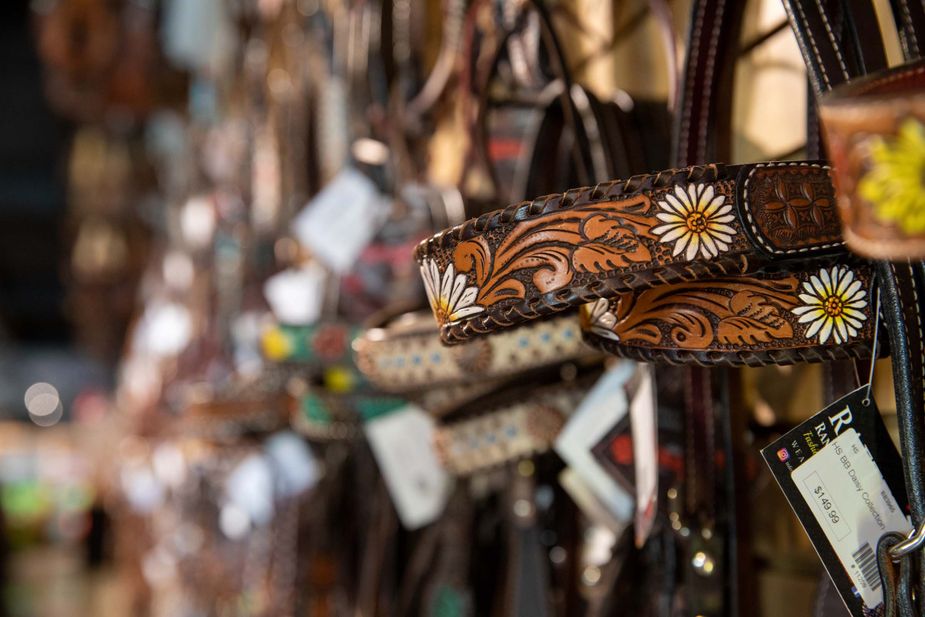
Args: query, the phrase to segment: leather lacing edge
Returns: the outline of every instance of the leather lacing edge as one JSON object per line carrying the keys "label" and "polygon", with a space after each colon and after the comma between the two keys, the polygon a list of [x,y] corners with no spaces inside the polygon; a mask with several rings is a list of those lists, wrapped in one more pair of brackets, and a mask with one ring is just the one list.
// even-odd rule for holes
{"label": "leather lacing edge", "polygon": [[[726,366],[731,367],[743,366],[756,367],[775,365],[783,366],[804,363],[815,363],[842,360],[867,358],[871,357],[871,344],[864,342],[828,348],[811,347],[780,350],[730,352],[714,351],[702,351],[620,346],[597,337],[585,336],[585,340],[588,344],[617,356],[642,362],[674,365],[691,364],[706,367]],[[881,356],[885,349],[881,343]]]}
{"label": "leather lacing edge", "polygon": [[591,187],[582,187],[570,189],[562,193],[548,195],[511,205],[503,209],[488,213],[446,230],[422,241],[415,250],[415,257],[420,263],[432,253],[514,222],[524,220],[557,211],[599,202],[630,197],[643,191],[667,188],[679,182],[714,182],[733,179],[742,165],[728,166],[720,164],[709,164],[661,171],[653,174],[638,174],[623,180],[606,181]]}

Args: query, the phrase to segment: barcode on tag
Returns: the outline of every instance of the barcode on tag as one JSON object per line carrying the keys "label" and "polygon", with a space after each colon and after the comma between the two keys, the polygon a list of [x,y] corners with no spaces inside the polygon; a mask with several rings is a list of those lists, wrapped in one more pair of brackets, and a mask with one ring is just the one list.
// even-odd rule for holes
{"label": "barcode on tag", "polygon": [[881,582],[878,565],[875,553],[869,543],[865,542],[853,555],[855,563],[860,570],[865,580],[872,590],[876,591],[880,588]]}

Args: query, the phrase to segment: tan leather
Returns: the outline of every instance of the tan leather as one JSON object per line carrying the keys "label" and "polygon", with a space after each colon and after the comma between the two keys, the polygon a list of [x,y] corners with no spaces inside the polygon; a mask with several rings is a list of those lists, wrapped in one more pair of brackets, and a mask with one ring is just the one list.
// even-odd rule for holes
{"label": "tan leather", "polygon": [[821,99],[820,112],[829,155],[834,165],[834,177],[838,191],[838,205],[844,228],[844,239],[852,250],[870,258],[890,260],[925,257],[925,194],[922,171],[925,166],[925,62],[917,62],[851,82],[830,92]]}

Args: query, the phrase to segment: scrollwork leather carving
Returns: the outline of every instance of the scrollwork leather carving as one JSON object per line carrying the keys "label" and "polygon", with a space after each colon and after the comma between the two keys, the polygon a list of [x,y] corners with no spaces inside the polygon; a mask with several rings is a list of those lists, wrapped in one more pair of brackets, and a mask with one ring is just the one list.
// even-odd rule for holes
{"label": "scrollwork leather carving", "polygon": [[874,320],[868,318],[873,308],[867,298],[871,292],[870,267],[839,265],[797,272],[728,277],[705,281],[681,283],[621,294],[610,300],[600,299],[582,309],[582,327],[586,341],[615,355],[660,362],[692,361],[708,365],[756,365],[866,356],[870,354]]}
{"label": "scrollwork leather carving", "polygon": [[830,254],[842,249],[828,169],[820,163],[769,163],[738,166],[704,165],[634,177],[539,198],[473,219],[422,242],[415,251],[444,342],[451,344],[620,293],[649,287],[752,273],[774,261]]}

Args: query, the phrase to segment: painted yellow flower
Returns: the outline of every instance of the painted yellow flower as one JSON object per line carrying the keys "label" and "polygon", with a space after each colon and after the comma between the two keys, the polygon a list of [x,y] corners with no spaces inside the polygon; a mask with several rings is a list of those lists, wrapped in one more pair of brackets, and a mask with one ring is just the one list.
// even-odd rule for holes
{"label": "painted yellow flower", "polygon": [[888,140],[880,138],[874,141],[870,149],[871,169],[859,182],[858,189],[860,196],[871,203],[878,219],[895,224],[905,233],[914,234],[925,232],[925,127],[919,121],[910,118],[903,123],[896,137]]}
{"label": "painted yellow flower", "polygon": [[685,258],[691,260],[699,255],[708,259],[728,250],[736,231],[730,224],[735,218],[730,204],[726,204],[724,195],[716,193],[712,185],[691,184],[685,189],[676,184],[673,192],[666,193],[663,200],[657,203],[661,210],[656,216],[663,224],[652,229],[662,243],[674,243],[673,257],[685,252]]}
{"label": "painted yellow flower", "polygon": [[802,285],[802,292],[799,297],[803,304],[791,311],[799,317],[799,322],[811,324],[805,332],[806,339],[818,336],[819,344],[824,344],[831,336],[836,344],[841,344],[856,336],[867,317],[863,310],[867,305],[867,292],[851,270],[845,266],[836,266],[827,269],[823,268]]}
{"label": "painted yellow flower", "polygon": [[292,345],[290,339],[277,327],[272,327],[263,334],[261,341],[264,355],[268,359],[272,361],[281,361],[288,357],[292,352]]}
{"label": "painted yellow flower", "polygon": [[479,290],[474,286],[466,286],[467,279],[465,274],[457,274],[453,264],[449,264],[446,271],[441,275],[436,261],[429,259],[424,262],[420,268],[426,291],[431,307],[439,323],[443,324],[447,323],[452,324],[462,319],[479,313],[485,310],[483,306],[474,304]]}

